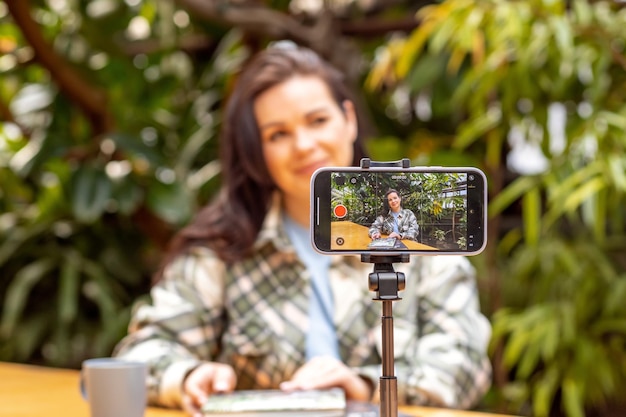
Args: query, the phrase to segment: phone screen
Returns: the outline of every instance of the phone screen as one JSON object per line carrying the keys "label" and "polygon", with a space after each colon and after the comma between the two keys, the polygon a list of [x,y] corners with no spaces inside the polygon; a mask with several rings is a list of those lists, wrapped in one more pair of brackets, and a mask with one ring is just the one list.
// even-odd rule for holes
{"label": "phone screen", "polygon": [[486,178],[483,172],[476,168],[416,167],[409,168],[323,168],[315,172],[312,178],[312,243],[317,250],[324,253],[396,254],[400,252],[431,255],[446,254],[472,255],[482,252],[486,243]]}

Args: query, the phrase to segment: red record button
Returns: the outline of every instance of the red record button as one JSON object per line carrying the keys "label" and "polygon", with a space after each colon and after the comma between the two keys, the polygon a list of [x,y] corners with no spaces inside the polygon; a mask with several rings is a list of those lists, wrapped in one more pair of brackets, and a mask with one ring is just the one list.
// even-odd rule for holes
{"label": "red record button", "polygon": [[337,218],[341,218],[345,217],[347,213],[347,209],[344,205],[340,204],[334,207],[334,214]]}

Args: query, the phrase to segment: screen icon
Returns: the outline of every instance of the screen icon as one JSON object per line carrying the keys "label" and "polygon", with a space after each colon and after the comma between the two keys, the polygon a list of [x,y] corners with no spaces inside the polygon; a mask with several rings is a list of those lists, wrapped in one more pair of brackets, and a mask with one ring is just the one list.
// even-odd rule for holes
{"label": "screen icon", "polygon": [[340,219],[345,217],[347,214],[347,208],[342,204],[338,204],[338,205],[334,207],[333,211],[335,216]]}

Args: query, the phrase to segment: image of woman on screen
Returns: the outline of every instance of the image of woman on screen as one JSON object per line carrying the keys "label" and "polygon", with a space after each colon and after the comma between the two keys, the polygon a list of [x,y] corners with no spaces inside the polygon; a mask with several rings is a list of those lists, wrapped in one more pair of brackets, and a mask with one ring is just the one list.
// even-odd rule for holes
{"label": "image of woman on screen", "polygon": [[[381,363],[380,304],[374,303],[366,282],[372,266],[351,255],[321,255],[312,248],[310,234],[310,180],[316,169],[326,166],[358,166],[364,155],[356,107],[341,74],[310,49],[280,42],[254,55],[236,76],[220,122],[220,190],[173,239],[157,273],[149,298],[140,300],[134,309],[127,334],[112,354],[131,360],[140,360],[149,363],[148,400],[151,405],[183,409],[193,416],[201,416],[201,406],[211,395],[239,390],[301,390],[341,388],[348,400],[377,401]],[[487,349],[492,327],[479,308],[475,271],[466,257],[448,256],[445,260],[439,257],[416,257],[397,269],[408,276],[402,302],[395,305],[395,357],[399,403],[468,408],[477,404],[490,386],[491,369]]]}
{"label": "image of woman on screen", "polygon": [[384,202],[384,213],[377,217],[371,226],[368,233],[372,239],[376,239],[381,238],[383,234],[391,238],[416,240],[419,232],[419,226],[415,215],[411,210],[402,208],[402,199],[399,192],[394,189],[390,189],[385,193]]}

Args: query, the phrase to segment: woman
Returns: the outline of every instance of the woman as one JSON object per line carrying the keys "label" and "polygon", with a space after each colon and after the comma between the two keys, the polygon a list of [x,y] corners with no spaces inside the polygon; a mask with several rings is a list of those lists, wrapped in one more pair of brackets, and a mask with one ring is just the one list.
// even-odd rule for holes
{"label": "woman", "polygon": [[411,210],[402,208],[402,200],[398,191],[394,189],[390,189],[385,194],[385,210],[384,214],[377,217],[369,229],[369,236],[373,239],[381,238],[382,234],[386,234],[390,237],[394,237],[398,239],[404,239],[417,240],[419,228],[415,215]]}
{"label": "woman", "polygon": [[[350,400],[375,400],[381,365],[380,304],[373,302],[366,283],[371,267],[354,257],[320,255],[311,248],[309,234],[310,176],[318,167],[357,165],[363,155],[355,109],[339,73],[306,48],[271,48],[258,54],[241,73],[225,110],[221,147],[223,183],[219,196],[175,237],[159,278],[151,293],[152,304],[138,307],[130,324],[128,336],[117,346],[115,355],[150,362],[149,400],[152,404],[183,408],[196,415],[203,401],[212,393],[243,389],[305,389],[342,387]],[[440,260],[434,257],[406,263],[407,282],[403,301],[395,306],[396,358],[399,402],[460,407],[473,406],[489,386],[490,366],[485,353],[490,333],[489,324],[479,311],[472,267],[463,257]]]}

